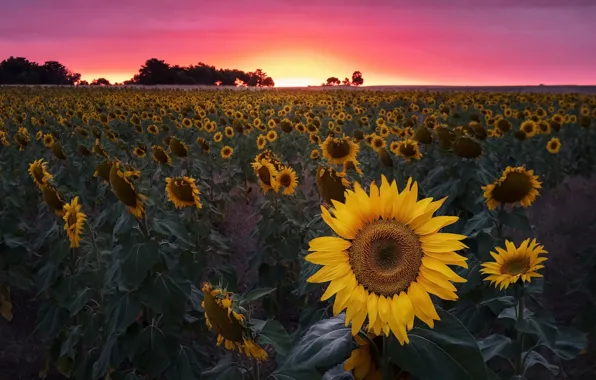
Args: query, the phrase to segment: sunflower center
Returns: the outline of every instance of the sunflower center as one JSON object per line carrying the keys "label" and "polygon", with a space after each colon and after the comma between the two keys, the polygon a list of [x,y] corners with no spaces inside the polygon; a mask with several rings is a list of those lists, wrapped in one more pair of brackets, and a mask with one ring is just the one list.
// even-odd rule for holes
{"label": "sunflower center", "polygon": [[531,192],[532,188],[532,184],[529,177],[522,173],[514,172],[510,172],[505,179],[505,180],[496,185],[493,191],[493,198],[502,203],[512,203],[519,202]]}
{"label": "sunflower center", "polygon": [[333,158],[341,158],[345,157],[349,155],[351,150],[349,143],[345,140],[333,140],[328,145],[328,151],[329,155]]}
{"label": "sunflower center", "polygon": [[44,174],[42,167],[38,165],[37,165],[33,167],[33,173],[36,180],[41,183],[43,182]]}
{"label": "sunflower center", "polygon": [[289,187],[291,185],[292,181],[292,180],[289,174],[285,173],[280,176],[280,184],[285,187]]}
{"label": "sunflower center", "polygon": [[416,151],[413,145],[409,144],[402,144],[400,147],[400,151],[404,156],[408,157],[412,157],[416,155]]}
{"label": "sunflower center", "polygon": [[555,141],[551,142],[550,145],[551,149],[556,149],[558,145],[559,144]]}
{"label": "sunflower center", "polygon": [[368,291],[387,296],[392,296],[406,289],[417,277],[423,254],[418,236],[408,227],[393,220],[377,220],[363,227],[353,241],[349,253],[349,260],[358,282],[364,286]]}
{"label": "sunflower center", "polygon": [[74,210],[70,212],[68,216],[68,221],[67,225],[70,226],[74,226],[77,224],[78,218],[78,213]]}
{"label": "sunflower center", "polygon": [[530,266],[530,261],[526,258],[521,258],[519,259],[515,259],[507,262],[502,265],[501,269],[501,273],[503,274],[516,275],[521,274],[527,272]]}
{"label": "sunflower center", "polygon": [[228,311],[218,304],[215,298],[208,292],[204,292],[204,305],[205,313],[214,331],[225,338],[227,340],[234,342],[243,343],[242,330],[242,325],[236,320],[232,314],[228,315]]}
{"label": "sunflower center", "polygon": [[192,189],[190,185],[186,181],[182,180],[175,180],[172,187],[172,191],[177,198],[185,202],[189,202],[194,203],[194,199]]}
{"label": "sunflower center", "polygon": [[269,186],[271,185],[271,176],[268,168],[264,166],[262,166],[262,167],[258,169],[258,175],[260,180],[265,184]]}

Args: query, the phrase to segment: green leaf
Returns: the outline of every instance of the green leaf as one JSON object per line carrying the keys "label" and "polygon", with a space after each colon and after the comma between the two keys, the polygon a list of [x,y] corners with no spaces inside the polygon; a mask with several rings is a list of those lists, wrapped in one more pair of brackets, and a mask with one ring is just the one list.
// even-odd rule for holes
{"label": "green leaf", "polygon": [[141,333],[136,342],[136,349],[131,358],[130,358],[137,370],[147,373],[155,377],[163,373],[172,361],[170,355],[177,353],[177,339],[168,336],[160,329],[155,326],[147,326]]}
{"label": "green leaf", "polygon": [[127,292],[118,294],[116,299],[109,311],[107,321],[107,333],[110,335],[124,331],[135,321],[141,311],[142,304],[137,295],[131,292]]}
{"label": "green leaf", "polygon": [[258,336],[257,341],[261,344],[270,344],[276,349],[278,361],[281,361],[287,354],[291,347],[291,339],[287,332],[281,324],[281,323],[275,320],[270,320],[265,322],[258,332]]}
{"label": "green leaf", "polygon": [[168,380],[195,380],[200,378],[201,372],[201,366],[194,352],[191,348],[184,346],[180,346],[177,357],[174,360],[171,367],[169,367],[165,375]]}
{"label": "green leaf", "polygon": [[117,344],[117,335],[112,335],[105,343],[101,352],[101,354],[97,360],[93,365],[92,370],[92,379],[96,379],[105,375],[110,367],[112,365],[116,366],[120,363],[114,363],[111,361],[112,353],[115,348]]}
{"label": "green leaf", "polygon": [[138,288],[148,274],[149,270],[157,263],[160,261],[160,257],[158,249],[158,244],[153,239],[146,242],[135,244],[126,255],[120,266],[117,279],[120,290],[133,290]]}
{"label": "green leaf", "polygon": [[186,310],[186,304],[187,294],[190,295],[191,290],[189,281],[181,281],[177,282],[167,274],[163,273],[155,273],[147,281],[140,291],[141,299],[156,312],[162,314],[167,317],[179,317],[183,316]]}
{"label": "green leaf", "polygon": [[438,314],[441,320],[436,322],[433,330],[425,325],[415,328],[408,333],[410,343],[404,346],[400,345],[396,339],[392,340],[390,346],[390,359],[401,368],[413,375],[422,379],[461,380],[467,379],[474,380],[483,380],[487,378],[487,373],[483,357],[479,347],[475,339],[457,319],[449,313],[437,307]]}
{"label": "green leaf", "polygon": [[511,358],[514,352],[513,352],[510,338],[499,334],[493,334],[483,339],[478,341],[479,346],[483,357],[486,363],[487,362],[494,357],[498,356],[506,358]]}
{"label": "green leaf", "polygon": [[350,328],[344,326],[344,316],[336,317],[320,321],[311,327],[298,342],[295,343],[286,360],[272,376],[280,380],[312,380],[321,379],[323,373],[347,359],[355,346],[353,342]]}
{"label": "green leaf", "polygon": [[570,360],[578,356],[582,350],[586,349],[588,344],[587,334],[572,327],[560,326],[558,328],[558,332],[553,352],[559,357],[564,360]]}
{"label": "green leaf", "polygon": [[509,212],[504,209],[501,209],[498,215],[499,220],[504,224],[513,228],[517,230],[524,231],[531,231],[531,225],[527,216],[523,208],[519,207],[515,207]]}
{"label": "green leaf", "polygon": [[244,298],[244,302],[252,302],[270,294],[276,290],[276,288],[261,288],[259,289],[255,289],[249,292]]}
{"label": "green leaf", "polygon": [[153,229],[157,232],[163,235],[168,236],[174,236],[180,241],[190,246],[194,246],[190,239],[190,235],[184,224],[180,223],[178,217],[173,217],[169,219],[162,219],[156,218],[153,222]]}
{"label": "green leaf", "polygon": [[94,290],[88,287],[80,291],[79,291],[74,299],[70,304],[68,308],[71,316],[74,316],[80,312],[83,308],[92,298],[94,294]]}
{"label": "green leaf", "polygon": [[479,232],[487,228],[491,227],[493,223],[488,212],[484,211],[475,215],[467,221],[464,227],[463,234],[467,236],[474,236],[474,232],[478,233]]}
{"label": "green leaf", "polygon": [[525,352],[522,354],[525,358],[524,365],[525,370],[526,370],[536,365],[540,365],[544,367],[550,371],[554,376],[558,375],[559,371],[559,367],[550,363],[541,355],[535,351],[528,352],[530,353]]}

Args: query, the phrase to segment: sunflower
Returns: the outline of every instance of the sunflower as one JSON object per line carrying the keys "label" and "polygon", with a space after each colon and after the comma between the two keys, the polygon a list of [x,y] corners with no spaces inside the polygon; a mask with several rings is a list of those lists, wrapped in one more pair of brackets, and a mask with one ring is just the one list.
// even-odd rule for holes
{"label": "sunflower", "polygon": [[223,147],[222,147],[220,151],[220,154],[223,159],[230,159],[234,152],[234,149],[231,147],[227,145]]}
{"label": "sunflower", "polygon": [[386,143],[383,137],[382,137],[378,135],[374,135],[372,138],[371,142],[370,144],[373,149],[374,150],[378,152],[381,149],[386,147]]}
{"label": "sunflower", "polygon": [[425,126],[421,126],[416,129],[414,138],[420,143],[425,144],[431,144],[433,140],[433,137],[431,132],[430,129]]}
{"label": "sunflower", "polygon": [[140,158],[144,158],[146,156],[146,152],[145,148],[141,146],[138,146],[133,149],[133,153],[136,157]]}
{"label": "sunflower", "polygon": [[363,172],[361,168],[360,167],[360,163],[357,161],[346,161],[343,166],[343,172],[346,173],[347,173],[348,170],[354,170],[358,175],[362,176],[363,174]]}
{"label": "sunflower", "polygon": [[273,164],[269,159],[261,158],[252,163],[252,167],[255,173],[259,179],[260,185],[264,192],[266,193],[270,190],[277,192],[280,186],[277,180],[278,173]]}
{"label": "sunflower", "polygon": [[196,143],[201,147],[204,152],[208,152],[210,151],[210,147],[206,139],[199,137],[198,139],[197,137]]}
{"label": "sunflower", "polygon": [[175,156],[183,158],[188,156],[188,149],[185,143],[178,139],[174,137],[171,137],[169,142],[169,146],[170,150]]}
{"label": "sunflower", "polygon": [[336,138],[329,136],[320,145],[323,156],[327,159],[330,164],[342,164],[346,161],[355,160],[360,148],[358,144],[352,141],[349,137]]}
{"label": "sunflower", "polygon": [[518,167],[507,167],[498,180],[493,183],[482,187],[484,191],[484,195],[487,206],[490,210],[496,209],[498,205],[511,204],[519,203],[523,207],[529,207],[535,200],[539,193],[538,191],[541,187],[541,183],[534,174],[533,170],[526,170],[524,166]]}
{"label": "sunflower", "polygon": [[520,128],[525,134],[527,138],[531,138],[532,137],[536,134],[537,130],[537,126],[535,122],[531,120],[527,120],[522,123]]}
{"label": "sunflower", "polygon": [[546,147],[546,148],[550,153],[555,154],[559,153],[559,152],[561,148],[561,143],[559,139],[555,137],[553,137],[547,142]]}
{"label": "sunflower", "polygon": [[40,159],[33,162],[29,165],[28,171],[34,182],[37,187],[41,189],[45,185],[54,177],[46,170],[47,163],[42,159]]}
{"label": "sunflower", "polygon": [[273,142],[276,141],[277,137],[278,137],[276,132],[273,130],[269,130],[271,131],[267,132],[266,137],[269,142]]}
{"label": "sunflower", "polygon": [[171,163],[171,158],[166,151],[162,147],[157,145],[153,145],[152,148],[152,156],[155,161],[162,164],[166,164],[170,165]]}
{"label": "sunflower", "polygon": [[99,177],[103,179],[106,184],[109,180],[109,176],[112,164],[110,160],[106,160],[98,164],[94,173],[94,177]]}
{"label": "sunflower", "polygon": [[40,140],[42,139],[44,135],[42,131],[41,130],[37,132],[36,135],[36,140]]}
{"label": "sunflower", "polygon": [[482,148],[480,144],[472,138],[466,137],[459,137],[454,141],[452,145],[453,153],[458,156],[464,158],[470,158],[468,159],[479,157],[482,153]]}
{"label": "sunflower", "polygon": [[155,135],[157,135],[159,132],[159,130],[157,126],[152,124],[153,125],[149,125],[147,128],[148,133]]}
{"label": "sunflower", "polygon": [[260,150],[264,149],[267,143],[267,139],[266,139],[265,135],[261,135],[257,136],[256,144],[258,149]]}
{"label": "sunflower", "polygon": [[345,192],[351,185],[349,181],[346,177],[346,172],[338,172],[333,169],[322,166],[317,167],[316,179],[316,183],[319,194],[325,203],[330,204],[334,201],[345,202]]}
{"label": "sunflower", "polygon": [[317,149],[313,149],[310,154],[310,158],[313,160],[315,160],[319,158],[320,156],[320,151]]}
{"label": "sunflower", "polygon": [[290,167],[285,167],[279,171],[276,177],[276,181],[279,185],[284,187],[284,195],[293,195],[298,185],[298,178],[296,173],[294,169]]}
{"label": "sunflower", "polygon": [[412,159],[418,160],[423,156],[420,152],[418,147],[418,143],[414,140],[410,139],[405,139],[407,140],[400,141],[398,146],[396,150],[397,150],[397,155],[405,158],[408,162]]}
{"label": "sunflower", "polygon": [[217,143],[221,142],[223,138],[223,134],[220,132],[216,132],[213,136],[213,141]]}
{"label": "sunflower", "polygon": [[48,133],[49,134],[44,134],[42,140],[45,147],[51,148],[54,142],[54,137],[52,134]]}
{"label": "sunflower", "polygon": [[228,126],[228,127],[225,128],[224,131],[226,137],[231,138],[233,137],[235,133],[233,128]]}
{"label": "sunflower", "polygon": [[446,198],[434,202],[429,198],[418,201],[418,184],[410,179],[400,193],[394,180],[391,185],[383,175],[380,189],[373,181],[368,195],[357,182],[353,191],[348,189],[345,194],[345,202],[334,202],[331,211],[321,206],[322,218],[339,237],[329,236],[319,237],[310,241],[309,248],[310,254],[304,258],[312,263],[324,266],[306,281],[313,283],[331,282],[321,299],[326,300],[335,295],[333,309],[335,316],[347,307],[346,324],[352,321],[352,334],[356,336],[367,318],[370,328],[376,335],[393,333],[402,345],[410,341],[405,330],[411,330],[416,316],[432,328],[439,317],[428,293],[447,300],[457,300],[456,289],[451,283],[466,281],[446,265],[467,267],[466,258],[454,252],[467,247],[461,241],[467,236],[450,233],[438,233],[440,229],[456,222],[460,218],[453,216],[433,217],[433,213],[439,209]]}
{"label": "sunflower", "polygon": [[112,164],[109,175],[109,180],[113,191],[120,200],[136,218],[141,218],[144,213],[144,208],[143,201],[145,197],[137,192],[129,177],[140,175],[137,171],[123,171],[121,168],[121,163],[117,161]]}
{"label": "sunflower", "polygon": [[65,222],[64,228],[70,241],[70,248],[79,248],[80,238],[83,229],[83,225],[86,219],[86,215],[81,211],[81,207],[78,196],[72,200],[70,204],[66,203],[63,208],[64,213],[63,218]]}
{"label": "sunflower", "polygon": [[50,184],[45,184],[41,189],[44,201],[50,210],[54,211],[55,214],[59,216],[63,216],[63,209],[64,203],[56,189]]}
{"label": "sunflower", "polygon": [[166,178],[166,192],[169,200],[174,204],[176,208],[182,208],[186,206],[195,206],[198,208],[202,208],[199,197],[200,192],[195,183],[195,179],[190,177],[184,176],[185,177]]}
{"label": "sunflower", "polygon": [[204,295],[204,299],[202,305],[205,313],[206,325],[218,335],[217,340],[218,345],[224,342],[224,347],[228,350],[232,351],[237,350],[249,357],[259,360],[266,360],[268,355],[265,350],[256,343],[250,335],[250,330],[246,326],[246,317],[242,309],[239,308],[233,298],[233,294],[210,284],[206,283],[202,288]]}
{"label": "sunflower", "polygon": [[[358,335],[357,334],[354,338],[358,347],[352,351],[351,355],[344,363],[344,370],[351,372],[355,380],[382,380],[383,375],[382,370],[379,366],[373,354],[370,341]],[[369,338],[372,342],[374,335],[373,334],[369,334]]]}
{"label": "sunflower", "polygon": [[82,156],[84,156],[86,157],[91,155],[91,153],[87,147],[83,145],[79,145],[77,149],[78,153]]}
{"label": "sunflower", "polygon": [[492,262],[482,263],[481,273],[489,276],[484,279],[502,290],[517,282],[521,279],[524,282],[530,282],[532,277],[543,277],[537,271],[545,267],[541,263],[546,261],[547,257],[539,257],[539,255],[548,253],[542,245],[538,245],[535,238],[530,243],[530,239],[525,239],[518,248],[513,242],[507,240],[505,243],[505,249],[496,246],[496,252],[490,252],[491,256],[497,261]]}

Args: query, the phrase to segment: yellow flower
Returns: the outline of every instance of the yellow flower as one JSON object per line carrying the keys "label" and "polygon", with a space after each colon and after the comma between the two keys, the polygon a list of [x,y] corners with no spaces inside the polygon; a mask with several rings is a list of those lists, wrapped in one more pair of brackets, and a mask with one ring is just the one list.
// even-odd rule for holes
{"label": "yellow flower", "polygon": [[229,159],[233,155],[234,149],[231,147],[227,145],[221,148],[220,154],[223,159]]}
{"label": "yellow flower", "polygon": [[268,159],[262,158],[252,163],[252,167],[259,180],[262,190],[266,193],[270,190],[277,192],[279,189],[279,184],[277,181],[277,177],[278,173],[273,164]]}
{"label": "yellow flower", "polygon": [[535,176],[533,170],[527,170],[522,166],[520,167],[507,167],[499,179],[492,184],[487,185],[482,188],[487,206],[490,210],[494,210],[500,205],[519,203],[523,207],[529,207],[535,200],[539,193],[538,191],[541,187],[541,182],[538,181],[538,176]]}
{"label": "yellow flower", "polygon": [[199,197],[200,192],[195,183],[195,179],[190,177],[184,176],[185,177],[166,178],[166,192],[169,200],[174,204],[176,208],[182,208],[186,206],[194,206],[198,208],[202,208]]}
{"label": "yellow flower", "polygon": [[328,136],[320,145],[323,156],[331,164],[342,164],[347,161],[355,161],[360,148],[358,144],[352,141],[349,137],[335,138]]}
{"label": "yellow flower", "polygon": [[439,209],[445,199],[433,202],[429,197],[418,202],[418,184],[409,179],[405,188],[399,193],[395,180],[390,184],[383,175],[380,189],[373,181],[368,195],[357,182],[353,191],[346,190],[344,203],[335,201],[331,210],[321,207],[323,219],[339,237],[331,236],[319,237],[311,240],[306,261],[324,266],[306,281],[314,283],[331,282],[321,299],[326,300],[335,295],[333,309],[335,316],[347,307],[346,324],[352,323],[352,334],[357,335],[367,318],[371,330],[377,335],[393,333],[401,344],[409,342],[407,331],[413,328],[415,316],[432,328],[439,318],[429,293],[446,300],[456,300],[455,288],[450,282],[466,282],[464,278],[457,275],[448,265],[467,267],[466,258],[454,252],[467,247],[461,241],[467,236],[450,233],[439,233],[440,229],[456,222],[459,217],[451,216],[433,217],[433,213]]}
{"label": "yellow flower", "polygon": [[298,180],[297,175],[293,168],[289,167],[286,167],[279,171],[277,175],[276,180],[279,184],[279,185],[284,187],[284,195],[290,195],[294,193],[298,185]]}
{"label": "yellow flower", "polygon": [[559,152],[561,148],[561,143],[559,139],[555,137],[553,137],[547,142],[546,147],[546,148],[550,153],[555,154],[559,153]]}
{"label": "yellow flower", "polygon": [[112,164],[110,171],[109,178],[112,189],[118,198],[136,218],[141,218],[144,213],[144,208],[143,201],[145,197],[137,192],[129,177],[138,176],[140,172],[134,171],[122,171],[120,162],[117,161]]}
{"label": "yellow flower", "polygon": [[83,225],[86,219],[86,215],[81,211],[81,207],[78,196],[72,200],[70,204],[66,203],[63,208],[64,213],[63,218],[65,222],[64,230],[65,230],[70,241],[70,248],[78,248],[80,243],[80,237],[83,229]]}
{"label": "yellow flower", "polygon": [[164,164],[170,165],[171,163],[171,158],[168,154],[162,147],[157,145],[153,145],[152,148],[152,156],[155,161],[159,163]]}
{"label": "yellow flower", "polygon": [[405,139],[407,140],[400,141],[396,147],[394,153],[400,156],[405,158],[408,162],[413,159],[419,160],[423,156],[420,152],[418,147],[418,143],[414,140],[410,139]]}
{"label": "yellow flower", "polygon": [[505,249],[496,246],[496,252],[490,252],[491,256],[497,261],[492,262],[482,263],[481,273],[488,275],[485,280],[490,282],[501,289],[507,288],[521,279],[522,282],[530,282],[532,277],[543,277],[537,272],[544,267],[543,263],[548,259],[545,257],[539,257],[540,254],[546,254],[547,252],[542,245],[538,245],[535,238],[530,243],[530,239],[525,239],[518,248],[510,241],[505,241]]}
{"label": "yellow flower", "polygon": [[50,173],[48,173],[46,169],[47,163],[42,159],[32,162],[29,166],[28,171],[34,182],[37,187],[41,189],[44,185],[48,183],[53,177]]}

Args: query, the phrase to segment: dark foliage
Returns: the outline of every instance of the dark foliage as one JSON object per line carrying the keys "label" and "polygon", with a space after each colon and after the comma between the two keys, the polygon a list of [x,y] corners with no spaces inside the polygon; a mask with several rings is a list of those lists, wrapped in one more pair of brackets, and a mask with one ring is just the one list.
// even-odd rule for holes
{"label": "dark foliage", "polygon": [[0,84],[38,84],[61,85],[70,85],[78,83],[82,74],[73,73],[60,63],[56,61],[48,61],[41,65],[35,62],[32,62],[22,57],[11,57],[0,62]]}

